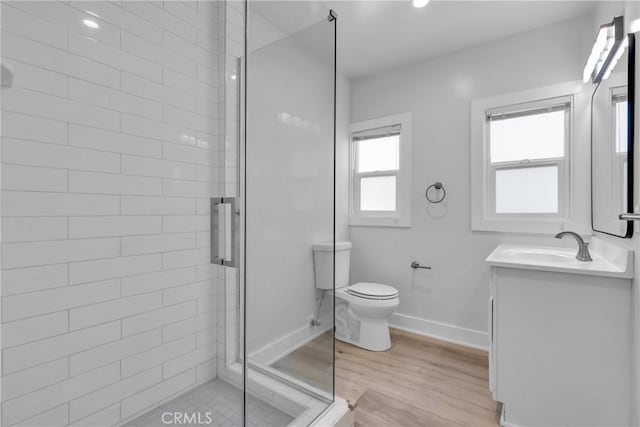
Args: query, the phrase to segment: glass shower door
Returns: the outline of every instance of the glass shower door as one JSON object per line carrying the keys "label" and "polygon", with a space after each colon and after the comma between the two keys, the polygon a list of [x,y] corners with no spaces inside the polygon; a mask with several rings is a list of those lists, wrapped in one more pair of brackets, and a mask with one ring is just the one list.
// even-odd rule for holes
{"label": "glass shower door", "polygon": [[334,321],[333,292],[316,290],[312,244],[334,241],[335,200],[334,196],[335,120],[335,17],[327,10],[317,16],[316,23],[288,34],[286,23],[279,21],[277,14],[268,2],[256,2],[257,6],[249,5],[246,75],[244,167],[243,175],[244,231],[243,281],[244,287],[244,354],[247,400],[246,425],[269,425],[269,421],[251,409],[251,394],[264,398],[265,388],[260,384],[277,383],[268,392],[276,407],[288,409],[288,414],[307,425],[332,402],[334,397]]}

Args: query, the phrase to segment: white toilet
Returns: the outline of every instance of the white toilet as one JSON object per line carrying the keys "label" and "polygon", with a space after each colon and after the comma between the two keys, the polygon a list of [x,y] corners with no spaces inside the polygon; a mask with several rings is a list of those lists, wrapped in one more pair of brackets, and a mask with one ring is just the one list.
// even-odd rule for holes
{"label": "white toilet", "polygon": [[[391,346],[388,322],[389,317],[399,305],[398,291],[394,287],[382,284],[363,282],[349,286],[349,275],[351,242],[335,242],[335,280],[336,298],[335,317],[336,327],[335,338],[372,351],[387,351]],[[313,244],[315,279],[316,288],[333,291],[333,242]]]}

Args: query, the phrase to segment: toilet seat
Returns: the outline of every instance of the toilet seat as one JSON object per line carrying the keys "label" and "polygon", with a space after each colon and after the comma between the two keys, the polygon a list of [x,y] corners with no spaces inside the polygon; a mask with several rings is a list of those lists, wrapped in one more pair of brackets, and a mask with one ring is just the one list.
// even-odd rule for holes
{"label": "toilet seat", "polygon": [[355,297],[374,300],[390,300],[398,297],[398,291],[391,286],[375,283],[365,282],[361,282],[350,286],[347,289],[347,293]]}

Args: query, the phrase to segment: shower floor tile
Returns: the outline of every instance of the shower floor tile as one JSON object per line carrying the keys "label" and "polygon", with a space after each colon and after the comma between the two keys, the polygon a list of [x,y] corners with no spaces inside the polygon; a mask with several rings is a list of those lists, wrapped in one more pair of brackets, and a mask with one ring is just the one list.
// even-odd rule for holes
{"label": "shower floor tile", "polygon": [[[156,427],[179,426],[194,426],[237,427],[242,425],[242,415],[243,391],[219,379],[214,379],[150,411],[127,423],[122,427]],[[251,427],[286,427],[294,418],[263,401],[249,395],[247,395],[247,425]],[[184,418],[174,419],[176,413],[181,414],[185,413],[191,419],[186,422]],[[207,414],[211,415],[208,419]]]}

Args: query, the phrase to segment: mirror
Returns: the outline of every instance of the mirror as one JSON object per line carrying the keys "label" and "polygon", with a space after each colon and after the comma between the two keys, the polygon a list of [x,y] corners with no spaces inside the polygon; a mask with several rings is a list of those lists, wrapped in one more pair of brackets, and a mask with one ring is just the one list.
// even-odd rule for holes
{"label": "mirror", "polygon": [[633,212],[633,136],[634,92],[635,46],[633,34],[628,34],[629,42],[628,48],[613,69],[610,76],[599,83],[593,92],[591,106],[591,142],[592,230],[623,238],[630,238],[634,229],[631,221],[621,221],[618,214]]}

